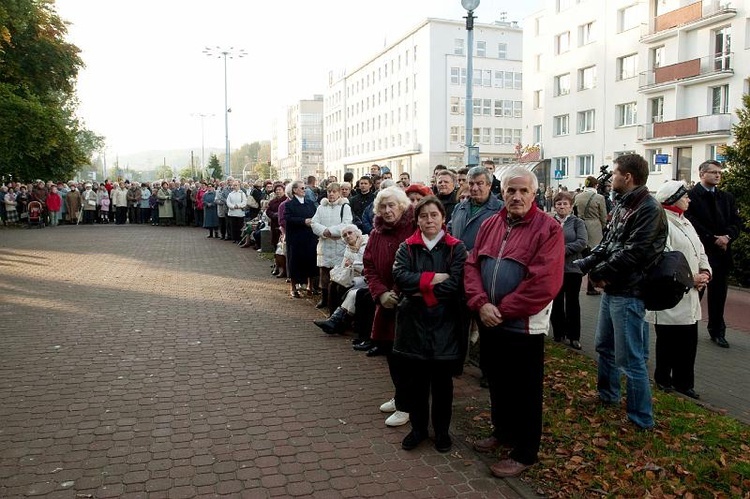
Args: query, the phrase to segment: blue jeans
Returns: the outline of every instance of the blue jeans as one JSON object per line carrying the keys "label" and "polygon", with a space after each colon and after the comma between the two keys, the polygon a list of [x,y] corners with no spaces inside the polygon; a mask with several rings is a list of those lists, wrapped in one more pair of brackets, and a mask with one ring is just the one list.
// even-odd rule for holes
{"label": "blue jeans", "polygon": [[654,426],[650,384],[646,362],[648,358],[649,338],[648,324],[644,321],[645,308],[642,300],[632,297],[614,296],[604,293],[601,300],[595,343],[599,355],[598,372],[598,386],[599,396],[604,402],[618,403],[620,399],[620,374],[625,373],[627,380],[627,415],[632,422],[643,428],[650,428]]}

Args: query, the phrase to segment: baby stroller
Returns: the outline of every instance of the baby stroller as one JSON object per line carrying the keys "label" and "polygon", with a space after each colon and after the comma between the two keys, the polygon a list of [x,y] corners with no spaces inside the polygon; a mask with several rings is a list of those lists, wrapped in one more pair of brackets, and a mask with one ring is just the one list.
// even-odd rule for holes
{"label": "baby stroller", "polygon": [[42,204],[38,201],[30,201],[27,206],[28,214],[28,224],[29,228],[32,226],[36,226],[39,228],[43,228],[45,224],[44,225],[43,212],[43,208]]}

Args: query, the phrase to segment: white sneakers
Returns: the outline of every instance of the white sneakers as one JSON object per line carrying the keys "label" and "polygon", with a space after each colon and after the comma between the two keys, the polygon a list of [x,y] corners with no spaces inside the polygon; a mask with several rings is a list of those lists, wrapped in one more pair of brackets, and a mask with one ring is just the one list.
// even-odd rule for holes
{"label": "white sneakers", "polygon": [[409,422],[409,415],[408,413],[396,410],[393,414],[386,419],[385,424],[391,427],[401,426]]}
{"label": "white sneakers", "polygon": [[396,411],[395,398],[393,398],[388,401],[382,404],[379,409],[382,412],[387,413],[391,413]]}

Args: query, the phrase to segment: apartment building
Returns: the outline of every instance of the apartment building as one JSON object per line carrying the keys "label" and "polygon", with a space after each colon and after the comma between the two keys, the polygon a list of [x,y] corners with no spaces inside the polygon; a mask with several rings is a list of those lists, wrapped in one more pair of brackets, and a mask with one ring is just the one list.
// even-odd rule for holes
{"label": "apartment building", "polygon": [[748,88],[747,75],[735,72],[747,59],[747,10],[743,2],[664,0],[549,0],[544,10],[526,18],[524,28],[524,87],[525,117],[524,140],[539,145],[542,157],[551,161],[549,183],[577,189],[588,175],[597,175],[601,165],[611,165],[613,159],[624,153],[637,152],[648,159],[650,166],[649,186],[654,190],[665,180],[673,178],[696,181],[698,164],[708,158],[721,159],[722,146],[731,141],[731,125],[737,121],[733,110],[741,106],[742,95]]}
{"label": "apartment building", "polygon": [[[352,71],[330,76],[324,102],[324,139],[325,173],[337,175],[340,180],[345,171],[352,171],[356,177],[368,172],[371,164],[385,166],[395,173],[409,172],[414,180],[428,182],[435,164],[458,168],[463,166],[465,137],[466,33],[464,21],[428,19]],[[522,31],[515,23],[497,22],[493,24],[474,23],[473,114],[473,142],[479,146],[481,158],[492,158],[501,163],[514,161],[522,133]]]}
{"label": "apartment building", "polygon": [[311,174],[322,178],[324,173],[323,142],[323,95],[315,95],[312,99],[300,101],[286,108],[285,114],[275,120],[272,134],[271,153],[272,162],[277,168],[279,177],[283,179],[304,179]]}

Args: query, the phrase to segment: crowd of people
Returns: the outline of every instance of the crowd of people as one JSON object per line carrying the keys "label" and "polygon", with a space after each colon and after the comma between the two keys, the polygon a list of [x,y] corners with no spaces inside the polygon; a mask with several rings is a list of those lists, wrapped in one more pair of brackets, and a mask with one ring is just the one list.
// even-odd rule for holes
{"label": "crowd of people", "polygon": [[[397,178],[376,165],[356,182],[350,177],[289,182],[261,180],[249,184],[237,180],[138,182],[3,185],[3,222],[20,223],[31,201],[43,203],[48,224],[142,224],[204,227],[208,236],[260,249],[264,230],[269,232],[275,259],[272,274],[288,281],[290,297],[320,296],[317,308],[327,310],[327,317],[313,322],[328,335],[353,331],[352,348],[369,356],[386,356],[394,396],[380,405],[387,426],[411,425],[400,445],[412,451],[428,438],[431,421],[434,447],[442,453],[451,450],[450,426],[454,376],[461,374],[470,342],[479,340],[482,381],[489,389],[493,433],[473,444],[478,453],[509,449],[507,456],[490,467],[493,476],[517,476],[537,461],[542,431],[544,337],[551,325],[553,339],[581,350],[581,312],[579,300],[584,274],[588,273],[587,294],[601,296],[595,343],[599,359],[597,403],[619,404],[622,372],[627,375],[627,416],[632,423],[645,430],[655,426],[647,367],[649,321],[657,331],[655,381],[658,388],[696,398],[693,373],[702,293],[709,292],[709,332],[716,345],[727,348],[723,316],[727,274],[731,266],[731,244],[743,227],[731,195],[717,189],[722,165],[709,161],[700,166],[701,183],[692,189],[680,181],[668,181],[652,196],[646,186],[649,166],[641,156],[632,154],[616,158],[611,183],[612,197],[600,194],[595,177],[588,177],[581,191],[556,190],[549,198],[533,172],[513,166],[496,179],[493,162],[455,171],[438,164],[430,186],[412,182],[407,172]],[[685,253],[694,276],[694,286],[674,309],[647,313],[639,294],[646,269],[657,262],[665,247]]]}

